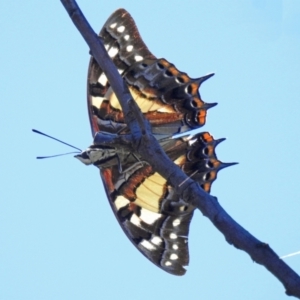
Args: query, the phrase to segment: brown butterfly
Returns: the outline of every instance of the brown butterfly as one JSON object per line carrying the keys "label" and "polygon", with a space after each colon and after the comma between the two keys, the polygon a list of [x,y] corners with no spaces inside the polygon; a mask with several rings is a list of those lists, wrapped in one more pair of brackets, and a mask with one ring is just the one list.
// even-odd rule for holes
{"label": "brown butterfly", "polygon": [[[189,264],[188,240],[189,226],[195,208],[183,201],[175,192],[174,188],[134,151],[130,143],[130,135],[124,120],[122,109],[105,75],[93,57],[90,62],[88,74],[88,108],[94,144],[76,157],[86,164],[92,164],[99,168],[110,205],[120,225],[132,243],[151,261],[164,270],[175,275],[183,275],[186,271],[184,267]],[[216,179],[218,170],[233,164],[225,164],[218,160],[215,153],[215,147],[225,139],[216,140],[206,131],[173,139],[172,135],[200,127],[205,124],[207,109],[217,104],[207,104],[201,98],[198,90],[201,84],[213,74],[192,80],[186,73],[180,71],[165,59],[157,59],[148,49],[142,40],[133,19],[127,11],[119,9],[110,16],[99,34],[109,55],[127,84],[134,99],[151,125],[152,132],[166,153],[186,174],[199,183],[205,191],[210,192],[211,184]]]}

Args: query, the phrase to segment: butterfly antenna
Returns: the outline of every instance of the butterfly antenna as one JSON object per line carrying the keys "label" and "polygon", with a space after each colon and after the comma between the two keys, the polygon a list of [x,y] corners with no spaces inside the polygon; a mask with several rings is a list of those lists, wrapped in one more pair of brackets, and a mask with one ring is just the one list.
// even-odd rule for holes
{"label": "butterfly antenna", "polygon": [[60,154],[48,156],[39,156],[35,158],[38,159],[43,159],[56,157],[61,156],[72,154],[77,154],[82,152],[76,151],[73,152],[71,152]]}
{"label": "butterfly antenna", "polygon": [[32,129],[33,132],[39,134],[40,134],[54,140],[66,145],[77,150],[79,151],[77,151],[69,152],[61,154],[54,155],[48,156],[39,156],[35,158],[39,159],[51,158],[55,157],[62,156],[70,154],[77,154],[82,152],[82,150],[74,146],[60,140],[51,136],[34,129]]}
{"label": "butterfly antenna", "polygon": [[68,146],[77,150],[81,152],[82,152],[82,150],[74,146],[60,140],[51,136],[46,134],[34,129],[32,129],[32,131],[38,134],[40,134],[49,138],[57,141]]}

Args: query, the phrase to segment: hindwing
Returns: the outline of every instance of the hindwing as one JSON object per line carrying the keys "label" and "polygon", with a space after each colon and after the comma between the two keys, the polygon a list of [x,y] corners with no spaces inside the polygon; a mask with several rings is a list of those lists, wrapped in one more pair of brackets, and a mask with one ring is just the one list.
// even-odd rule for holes
{"label": "hindwing", "polygon": [[[111,15],[104,25],[99,35],[100,36],[109,55],[127,84],[134,100],[138,103],[140,108],[152,125],[153,134],[166,134],[170,135],[202,126],[205,122],[207,109],[215,105],[206,103],[200,97],[199,90],[200,84],[214,74],[195,79],[190,78],[187,74],[178,70],[175,66],[164,59],[157,59],[148,49],[143,41],[133,20],[129,13],[123,9],[119,9]],[[91,57],[88,73],[88,106],[93,136],[97,131],[105,131],[115,133],[126,127],[121,107],[105,75],[93,57]]]}
{"label": "hindwing", "polygon": [[[195,208],[184,202],[175,192],[174,188],[160,175],[153,171],[152,167],[145,162],[139,161],[133,163],[131,159],[123,161],[121,173],[117,164],[105,167],[100,163],[93,163],[100,168],[101,175],[111,207],[123,230],[134,245],[152,262],[164,270],[175,275],[183,275],[189,262],[188,240],[189,226]],[[216,140],[207,132],[194,135],[175,139],[169,138],[160,140],[160,144],[170,158],[187,174],[200,184],[205,191],[209,192],[212,183],[216,178],[219,170],[230,165],[223,163],[216,158],[215,147],[224,139]]]}

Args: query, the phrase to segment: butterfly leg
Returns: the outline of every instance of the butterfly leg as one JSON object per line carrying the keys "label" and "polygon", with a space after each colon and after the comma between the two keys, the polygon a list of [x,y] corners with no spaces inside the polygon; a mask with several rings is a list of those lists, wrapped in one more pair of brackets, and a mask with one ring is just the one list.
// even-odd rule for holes
{"label": "butterfly leg", "polygon": [[118,166],[118,170],[120,174],[122,174],[130,172],[132,170],[136,171],[137,169],[141,168],[146,164],[147,164],[146,162],[142,161],[133,153],[129,154],[132,155],[137,161],[137,162],[132,164],[131,166],[124,170],[123,171],[121,160],[118,154],[117,153]]}

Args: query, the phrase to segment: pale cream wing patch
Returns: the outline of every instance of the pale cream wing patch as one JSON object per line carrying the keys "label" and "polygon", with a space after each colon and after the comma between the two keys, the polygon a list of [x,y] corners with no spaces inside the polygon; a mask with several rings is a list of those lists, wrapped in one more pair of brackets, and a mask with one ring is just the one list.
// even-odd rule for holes
{"label": "pale cream wing patch", "polygon": [[157,173],[154,173],[154,174],[150,176],[141,183],[137,188],[135,192],[136,196],[134,203],[141,207],[153,212],[158,213],[160,210],[160,204],[164,195],[165,195],[166,189],[166,185],[167,181],[162,176]]}
{"label": "pale cream wing patch", "polygon": [[100,108],[104,99],[104,97],[91,96],[91,98],[90,96],[92,105],[93,106],[97,108]]}
{"label": "pale cream wing patch", "polygon": [[[150,100],[140,94],[133,88],[129,86],[129,89],[131,94],[133,98],[137,103],[143,113],[160,110],[161,111],[169,113],[174,113],[175,111],[173,107],[169,105],[163,105],[162,103],[158,103],[154,100]],[[116,96],[111,87],[110,87],[104,97],[104,98],[109,100],[110,101],[110,105],[116,109],[121,110],[122,110],[121,106]]]}

